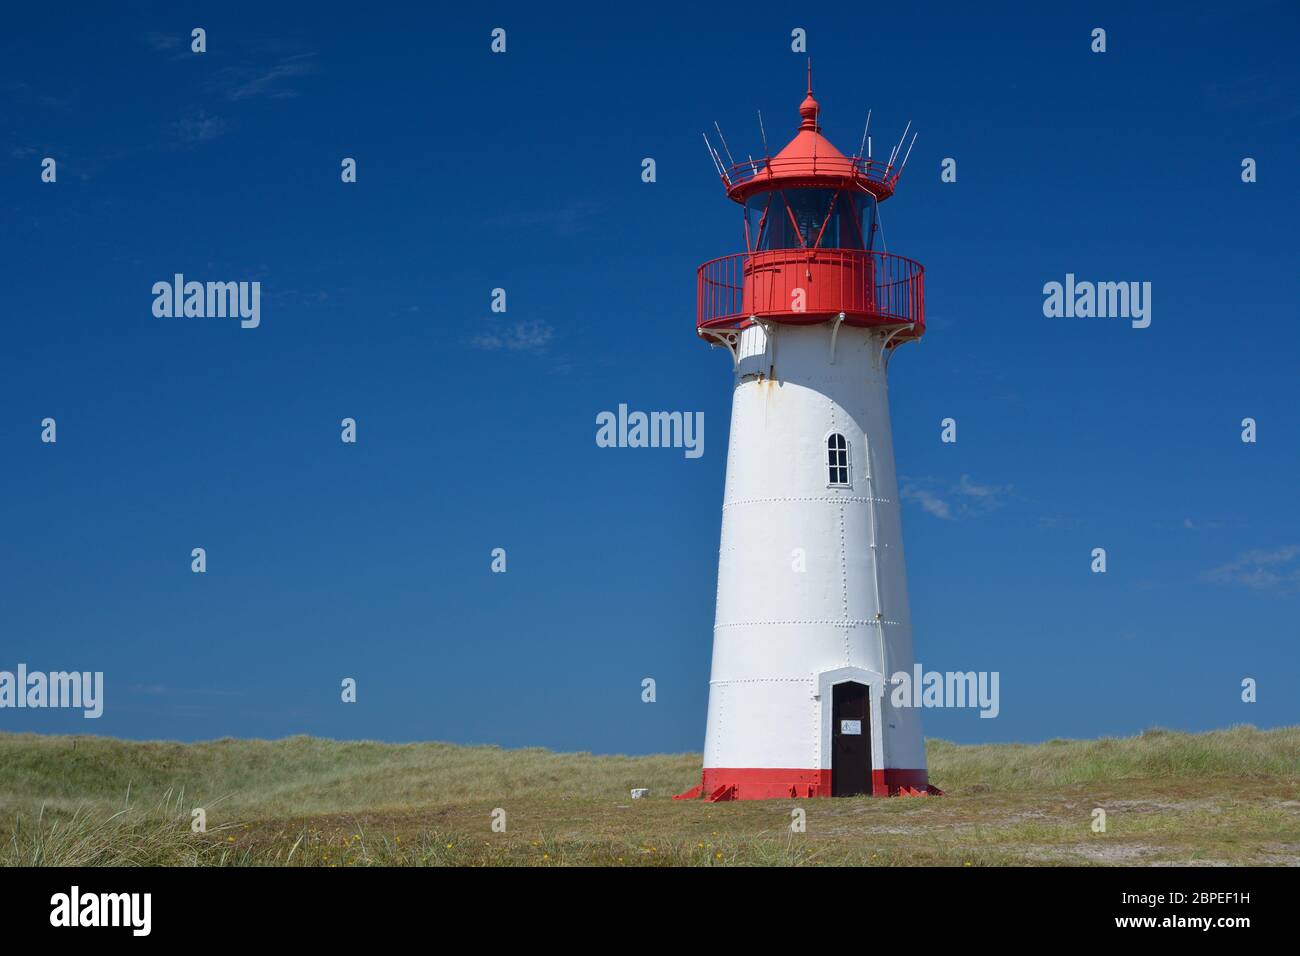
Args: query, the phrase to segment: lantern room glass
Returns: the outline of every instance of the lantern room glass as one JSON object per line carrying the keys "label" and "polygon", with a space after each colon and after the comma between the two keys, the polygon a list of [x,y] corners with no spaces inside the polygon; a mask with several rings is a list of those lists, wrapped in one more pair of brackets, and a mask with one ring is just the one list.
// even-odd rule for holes
{"label": "lantern room glass", "polygon": [[815,248],[832,249],[872,249],[876,229],[876,202],[870,194],[845,190],[808,188],[760,192],[750,197],[745,206],[747,248],[752,252],[779,249]]}

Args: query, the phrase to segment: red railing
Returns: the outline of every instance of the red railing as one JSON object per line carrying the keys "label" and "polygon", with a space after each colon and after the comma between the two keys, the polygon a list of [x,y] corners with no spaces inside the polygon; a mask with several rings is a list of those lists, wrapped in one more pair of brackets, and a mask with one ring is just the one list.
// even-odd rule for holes
{"label": "red railing", "polygon": [[887,165],[881,161],[857,156],[845,157],[836,155],[822,158],[806,157],[750,159],[732,164],[722,171],[722,180],[728,191],[739,190],[749,191],[751,183],[807,176],[837,176],[860,180],[870,192],[887,195],[893,192],[902,168]]}
{"label": "red railing", "polygon": [[738,328],[753,316],[796,324],[818,323],[842,312],[850,325],[912,326],[904,336],[917,339],[924,331],[923,267],[915,261],[887,253],[847,249],[810,249],[792,248],[734,254],[707,262],[698,269],[697,310],[698,331]]}

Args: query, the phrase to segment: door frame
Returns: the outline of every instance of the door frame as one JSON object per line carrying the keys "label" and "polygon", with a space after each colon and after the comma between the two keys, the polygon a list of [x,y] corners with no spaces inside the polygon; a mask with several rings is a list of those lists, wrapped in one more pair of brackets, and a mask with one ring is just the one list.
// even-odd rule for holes
{"label": "door frame", "polygon": [[872,783],[873,794],[875,778],[886,766],[882,714],[882,701],[885,684],[884,676],[864,668],[850,666],[820,672],[816,676],[816,691],[813,696],[820,702],[820,730],[818,748],[818,767],[829,772],[833,769],[832,737],[834,716],[833,709],[833,689],[836,684],[855,682],[868,686],[868,700],[870,711],[870,736]]}

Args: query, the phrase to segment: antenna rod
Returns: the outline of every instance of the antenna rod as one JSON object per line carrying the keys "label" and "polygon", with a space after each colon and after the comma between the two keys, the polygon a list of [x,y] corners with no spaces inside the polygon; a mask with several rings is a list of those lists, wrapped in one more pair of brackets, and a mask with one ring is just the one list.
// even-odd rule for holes
{"label": "antenna rod", "polygon": [[715,128],[726,151],[732,167],[736,165],[735,161],[731,154],[723,134],[716,120],[715,123]]}
{"label": "antenna rod", "polygon": [[721,157],[715,149],[714,151],[717,164],[722,171],[722,176],[725,184],[729,187],[731,183],[728,171],[725,168],[722,163]]}
{"label": "antenna rod", "polygon": [[764,147],[764,155],[767,156],[770,154],[766,138],[765,130],[760,109],[758,111],[758,119],[760,127],[760,131]]}
{"label": "antenna rod", "polygon": [[706,148],[709,154],[711,160],[715,166],[715,172],[720,172],[717,168],[716,160],[713,153],[713,150],[707,139],[707,134],[702,132],[702,137],[706,144]]}
{"label": "antenna rod", "polygon": [[870,121],[872,111],[869,109],[862,139],[862,143],[859,150],[859,159],[863,154],[863,150],[867,140]]}
{"label": "antenna rod", "polygon": [[714,153],[719,167],[723,169],[723,178],[725,183],[730,187],[731,183],[728,170],[723,166],[720,154],[719,155],[715,148]]}
{"label": "antenna rod", "polygon": [[907,152],[898,171],[898,176],[900,176],[904,169],[917,138],[918,134],[914,133],[911,143],[909,144]]}
{"label": "antenna rod", "polygon": [[718,161],[715,151],[707,139],[707,134],[702,132],[702,136],[704,140],[711,159],[715,166],[715,170],[723,181],[726,182],[726,177]]}
{"label": "antenna rod", "polygon": [[899,143],[895,148],[893,153],[891,155],[890,165],[892,166],[893,162],[897,157],[899,150],[900,152],[908,131],[910,131],[911,122],[910,119],[903,133]]}

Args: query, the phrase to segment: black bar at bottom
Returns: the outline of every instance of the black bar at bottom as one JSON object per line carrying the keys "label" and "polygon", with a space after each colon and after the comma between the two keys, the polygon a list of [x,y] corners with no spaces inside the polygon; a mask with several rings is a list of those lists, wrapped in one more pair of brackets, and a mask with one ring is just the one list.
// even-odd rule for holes
{"label": "black bar at bottom", "polygon": [[[767,934],[785,924],[797,935],[839,933],[851,919],[868,938],[891,939],[900,947],[955,941],[988,943],[1002,933],[1012,939],[1029,930],[1045,930],[1063,939],[1119,938],[1184,940],[1193,935],[1228,944],[1261,929],[1276,936],[1290,927],[1299,880],[1294,870],[1161,868],[707,869],[385,869],[202,869],[0,869],[0,920],[7,942],[31,935],[115,939],[195,940],[214,933],[270,941],[335,943],[439,926],[442,941],[451,942],[446,933],[543,939],[558,931],[570,934],[624,919],[629,945],[642,933],[666,943],[673,938],[659,935],[679,927],[697,941],[715,932],[729,941]],[[85,926],[85,922],[117,922],[117,926]]]}

